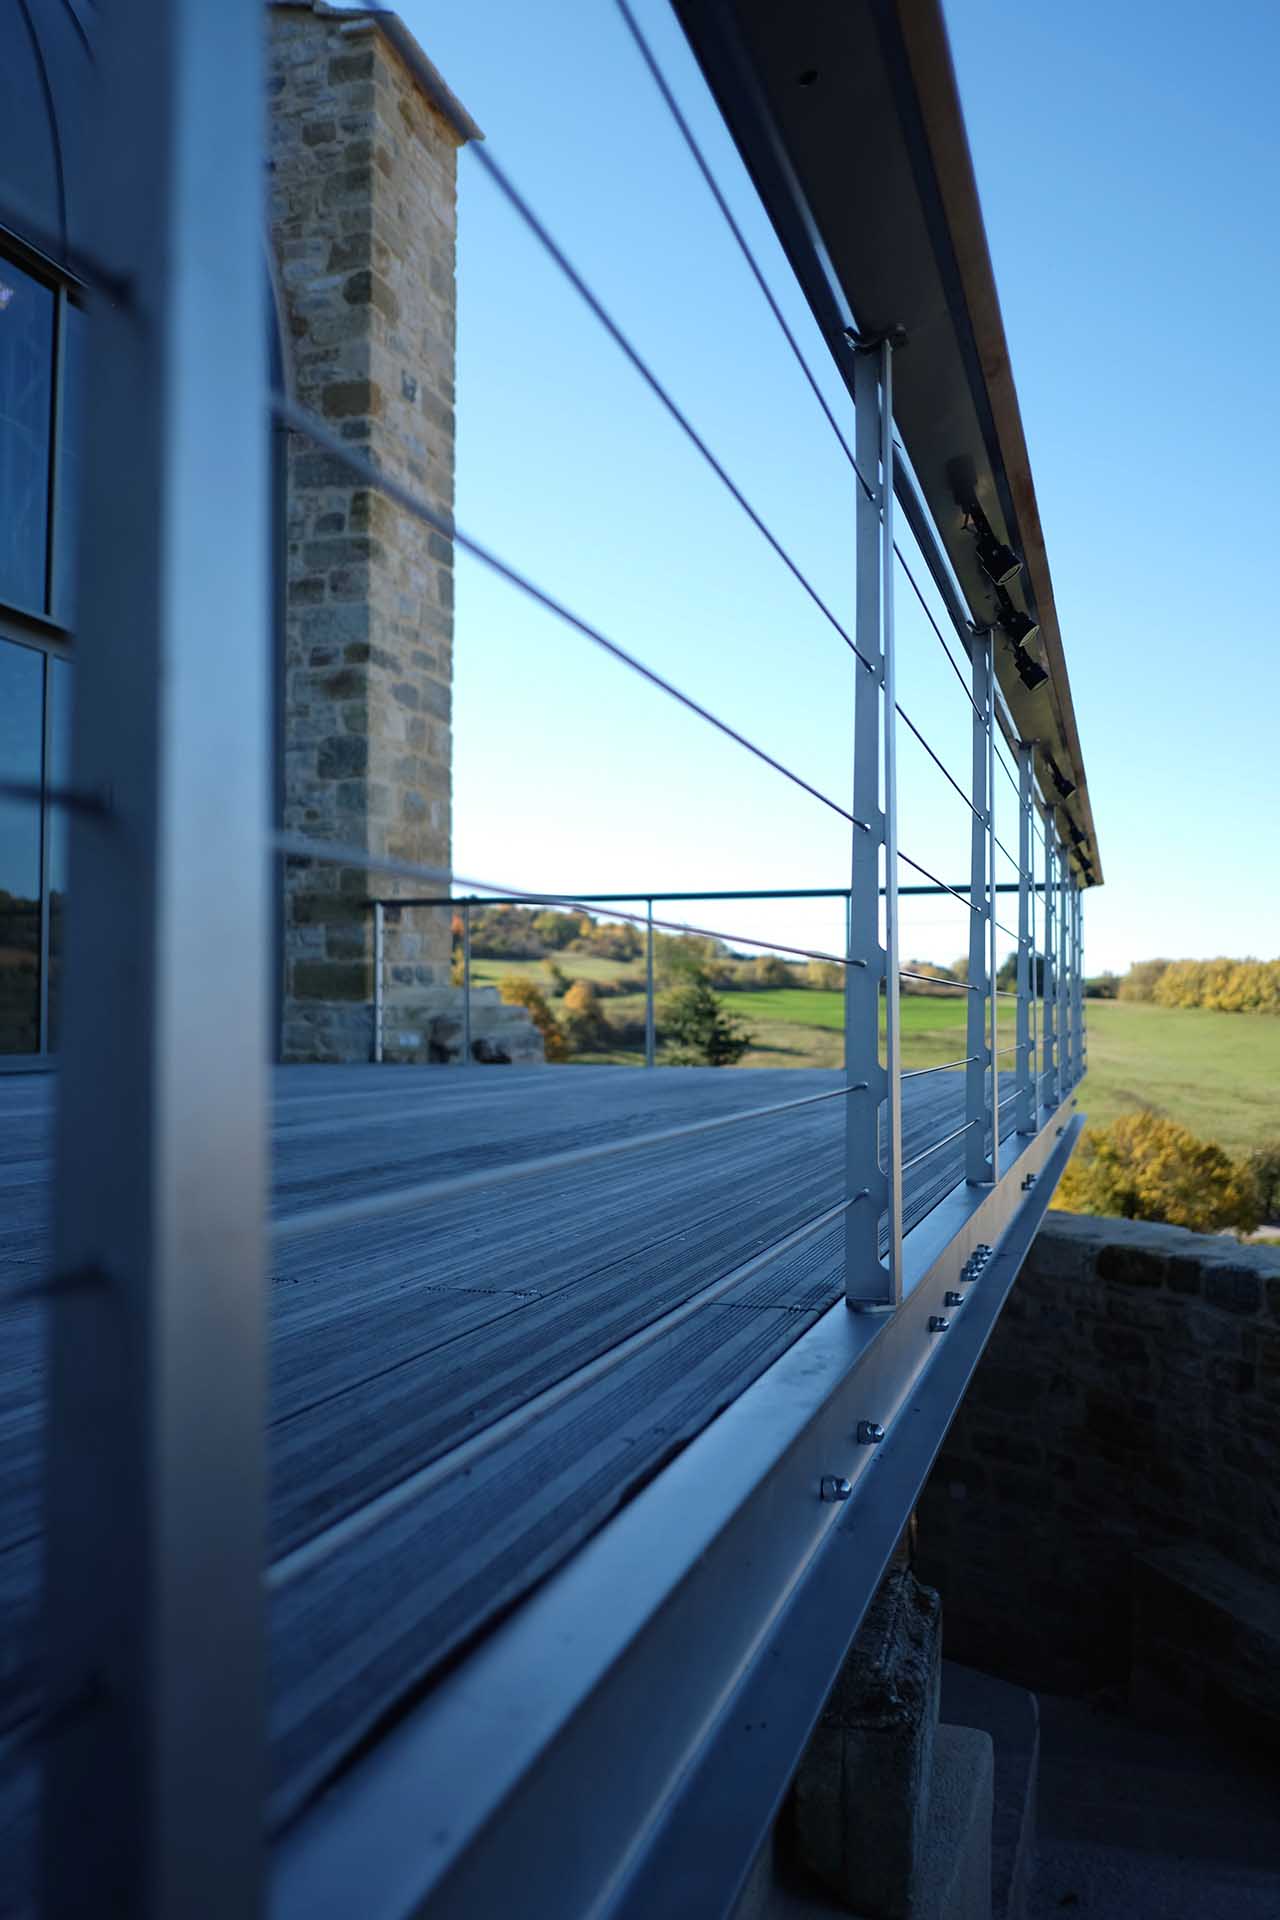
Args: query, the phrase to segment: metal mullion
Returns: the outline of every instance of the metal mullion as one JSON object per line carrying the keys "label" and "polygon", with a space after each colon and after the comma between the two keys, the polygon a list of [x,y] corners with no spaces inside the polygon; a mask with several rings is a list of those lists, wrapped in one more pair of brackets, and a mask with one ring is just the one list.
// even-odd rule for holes
{"label": "metal mullion", "polygon": [[1023,1135],[1036,1131],[1032,1091],[1031,1025],[1030,1014],[1032,980],[1031,935],[1031,887],[1030,764],[1031,748],[1023,743],[1017,750],[1019,777],[1019,928],[1017,985],[1018,991],[1016,1027],[1019,1052],[1017,1069],[1019,1098],[1016,1119],[1016,1130]]}
{"label": "metal mullion", "polygon": [[969,983],[972,989],[968,1005],[967,1029],[966,1120],[969,1130],[966,1145],[966,1179],[972,1184],[984,1184],[991,1180],[991,1165],[985,1148],[986,1074],[990,1053],[987,1042],[987,1000],[992,982],[988,982],[986,924],[978,902],[985,898],[991,810],[988,716],[991,704],[992,647],[989,637],[973,636],[971,651],[974,711],[971,732],[971,777],[975,810],[971,825]]}
{"label": "metal mullion", "polygon": [[50,445],[46,534],[44,607],[47,617],[53,618],[60,610],[55,608],[54,601],[57,528],[64,398],[66,288],[60,284],[55,290],[53,358],[51,390]]}
{"label": "metal mullion", "polygon": [[49,974],[51,935],[51,908],[49,882],[52,811],[49,798],[52,739],[52,674],[49,653],[44,653],[42,659],[42,733],[39,882],[39,967],[37,1053],[41,1058],[49,1057]]}
{"label": "metal mullion", "polygon": [[[879,938],[880,862],[886,823],[880,804],[882,596],[882,530],[878,499],[863,487],[855,488],[856,576],[855,580],[856,636],[860,653],[877,661],[875,672],[855,664],[854,720],[853,817],[872,823],[871,833],[851,835],[851,877],[845,983],[845,1081],[866,1089],[847,1100],[845,1126],[845,1199],[865,1192],[865,1203],[845,1207],[845,1292],[850,1307],[875,1309],[891,1305],[889,1281],[879,1255],[879,1215],[889,1204],[889,1185],[879,1153],[879,1108],[887,1093],[887,1075],[879,1051],[879,1001],[887,963]],[[875,355],[857,351],[854,358],[856,457],[863,475],[876,473],[880,454],[880,383]]]}
{"label": "metal mullion", "polygon": [[66,1706],[43,1757],[42,1912],[51,1920],[88,1913],[128,1914],[140,1920],[252,1918],[263,1910],[265,1763],[265,1258],[269,812],[266,352],[261,303],[263,34],[260,0],[140,0],[114,11],[99,37],[88,151],[112,156],[88,178],[85,218],[93,248],[130,286],[129,303],[96,306],[87,423],[72,787],[110,794],[110,812],[73,811],[55,1167],[54,1264],[49,1312],[44,1623],[48,1698]]}

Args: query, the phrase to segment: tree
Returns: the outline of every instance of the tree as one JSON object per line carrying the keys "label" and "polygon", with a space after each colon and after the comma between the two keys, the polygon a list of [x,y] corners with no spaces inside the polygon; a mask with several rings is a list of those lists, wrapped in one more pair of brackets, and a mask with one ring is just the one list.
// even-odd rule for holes
{"label": "tree", "polygon": [[654,941],[655,973],[660,983],[672,985],[698,979],[706,979],[711,969],[722,956],[720,943],[702,936],[657,934]]}
{"label": "tree", "polygon": [[598,995],[590,980],[578,979],[568,989],[563,1000],[563,1025],[571,1050],[578,1052],[592,1051],[606,1044],[609,1036],[608,1022],[601,1008]]}
{"label": "tree", "polygon": [[763,988],[787,987],[795,983],[795,976],[791,967],[777,954],[762,954],[751,961],[751,982],[753,986]]}
{"label": "tree", "polygon": [[1165,958],[1133,963],[1118,987],[1118,998],[1125,1001],[1150,1002],[1154,999],[1157,985],[1161,977],[1170,964]]}
{"label": "tree", "polygon": [[1186,1129],[1147,1108],[1122,1116],[1105,1129],[1087,1129],[1059,1187],[1059,1202],[1070,1211],[1164,1222],[1202,1233],[1233,1228],[1247,1232],[1257,1225],[1260,1210],[1256,1185],[1246,1168],[1235,1162],[1215,1143],[1200,1140]]}
{"label": "tree", "polygon": [[529,976],[509,975],[500,982],[500,994],[504,1002],[524,1007],[528,1012],[533,1024],[543,1038],[545,1058],[550,1063],[563,1062],[569,1055],[564,1034],[559,1026],[544,994]]}
{"label": "tree", "polygon": [[1267,1224],[1280,1223],[1280,1140],[1273,1140],[1250,1153],[1246,1161],[1246,1169],[1253,1184],[1260,1220]]}
{"label": "tree", "polygon": [[535,914],[531,923],[532,931],[544,947],[554,951],[565,948],[580,932],[580,916],[552,909],[545,909]]}
{"label": "tree", "polygon": [[571,978],[555,960],[548,960],[546,967],[546,972],[549,984],[549,990],[552,997],[563,997],[571,987]]}
{"label": "tree", "polygon": [[804,984],[811,989],[834,991],[842,991],[845,984],[845,968],[838,963],[829,961],[810,960],[804,970]]}
{"label": "tree", "polygon": [[752,1037],[735,1017],[726,1013],[720,1000],[704,979],[692,979],[665,997],[658,1010],[662,1033],[675,1044],[671,1057],[679,1064],[705,1064],[716,1067],[735,1064],[752,1044]]}
{"label": "tree", "polygon": [[1113,1000],[1117,998],[1120,981],[1118,974],[1110,972],[1104,972],[1096,976],[1086,978],[1084,982],[1084,993],[1086,998]]}

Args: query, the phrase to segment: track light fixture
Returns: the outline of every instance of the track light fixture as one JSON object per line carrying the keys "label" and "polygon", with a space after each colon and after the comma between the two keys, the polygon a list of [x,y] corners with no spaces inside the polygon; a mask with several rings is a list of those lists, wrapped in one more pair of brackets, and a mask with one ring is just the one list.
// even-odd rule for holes
{"label": "track light fixture", "polygon": [[1023,684],[1031,692],[1046,683],[1049,677],[1046,668],[1028,652],[1028,644],[1038,636],[1039,626],[1027,614],[1015,607],[1006,590],[1002,586],[996,591],[1000,607],[998,623],[1010,645],[1015,667]]}
{"label": "track light fixture", "polygon": [[974,531],[976,556],[983,571],[995,586],[1002,587],[1015,578],[1021,570],[1022,561],[1013,549],[999,540],[977,502],[972,500],[966,509],[967,518]]}
{"label": "track light fixture", "polygon": [[1046,669],[1021,645],[1013,644],[1012,651],[1015,667],[1024,686],[1030,691],[1034,691],[1046,683],[1049,677]]}
{"label": "track light fixture", "polygon": [[1073,796],[1077,790],[1076,783],[1065,777],[1052,757],[1042,748],[1042,756],[1060,797],[1065,800]]}

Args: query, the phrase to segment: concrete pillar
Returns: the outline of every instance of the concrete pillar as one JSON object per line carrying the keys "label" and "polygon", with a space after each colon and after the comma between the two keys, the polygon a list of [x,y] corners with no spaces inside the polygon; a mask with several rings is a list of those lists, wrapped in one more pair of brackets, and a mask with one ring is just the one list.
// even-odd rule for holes
{"label": "concrete pillar", "polygon": [[866,1616],[797,1773],[794,1790],[795,1831],[799,1863],[822,1882],[848,1909],[871,1920],[905,1920],[912,1911],[913,1892],[928,1830],[941,1683],[941,1604],[936,1593],[920,1584],[908,1567],[898,1564],[890,1570]]}

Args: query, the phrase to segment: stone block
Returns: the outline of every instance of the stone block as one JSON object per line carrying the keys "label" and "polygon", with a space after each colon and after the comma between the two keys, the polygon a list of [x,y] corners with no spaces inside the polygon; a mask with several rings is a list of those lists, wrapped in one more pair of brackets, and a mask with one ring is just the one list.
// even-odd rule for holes
{"label": "stone block", "polygon": [[907,1920],[928,1820],[941,1673],[941,1605],[936,1593],[920,1584],[908,1568],[895,1568],[882,1584],[846,1660],[796,1776],[794,1795],[795,1829],[800,1863],[852,1910],[873,1920]]}

